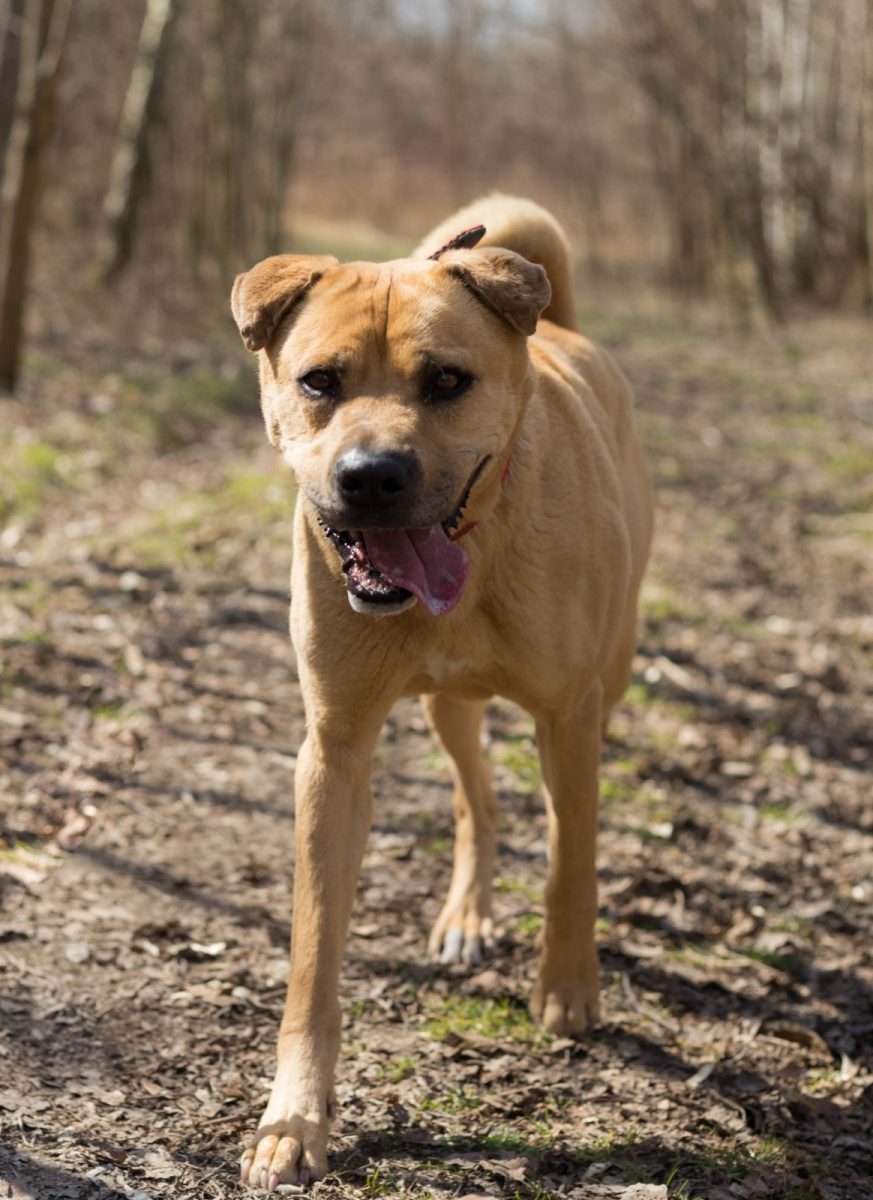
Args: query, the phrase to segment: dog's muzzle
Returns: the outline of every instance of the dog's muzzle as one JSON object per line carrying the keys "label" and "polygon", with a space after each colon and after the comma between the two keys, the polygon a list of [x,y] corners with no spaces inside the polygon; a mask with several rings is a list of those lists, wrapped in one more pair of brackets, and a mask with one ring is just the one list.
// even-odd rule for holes
{"label": "dog's muzzle", "polygon": [[473,487],[491,457],[484,457],[471,474],[460,500],[448,519],[425,528],[405,527],[399,517],[408,489],[417,487],[419,474],[417,461],[405,455],[389,453],[375,454],[353,450],[340,457],[335,473],[336,488],[353,514],[363,516],[358,530],[338,530],[317,513],[318,523],[339,554],[351,605],[355,610],[379,615],[401,611],[419,601],[433,617],[447,613],[461,600],[469,569],[469,557],[455,542],[454,536]]}

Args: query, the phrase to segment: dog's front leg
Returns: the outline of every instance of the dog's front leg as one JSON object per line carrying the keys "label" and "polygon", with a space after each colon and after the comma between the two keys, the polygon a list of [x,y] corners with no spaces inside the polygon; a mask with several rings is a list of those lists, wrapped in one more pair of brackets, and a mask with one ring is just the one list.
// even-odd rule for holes
{"label": "dog's front leg", "polygon": [[286,1005],[279,1037],[277,1070],[270,1099],[258,1129],[241,1161],[241,1180],[272,1189],[280,1183],[306,1183],[323,1175],[327,1168],[326,1152],[329,1123],[334,1111],[334,1073],[340,1038],[340,1013],[337,990],[341,961],[372,810],[369,782],[372,744],[350,746],[348,741],[324,736],[315,726],[299,751],[295,783],[296,815],[295,835],[296,851],[290,973]]}
{"label": "dog's front leg", "polygon": [[599,969],[594,934],[597,909],[595,846],[597,826],[598,774],[601,749],[601,689],[599,684],[578,703],[537,718],[537,735],[548,808],[550,863],[546,893],[541,962],[531,1004],[531,1013],[553,1033],[566,1036],[584,1031],[598,1019]]}

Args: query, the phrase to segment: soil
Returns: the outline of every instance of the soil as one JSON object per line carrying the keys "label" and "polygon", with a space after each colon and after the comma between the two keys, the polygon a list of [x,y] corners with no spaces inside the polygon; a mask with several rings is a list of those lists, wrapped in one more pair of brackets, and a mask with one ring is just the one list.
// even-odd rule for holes
{"label": "soil", "polygon": [[[858,1200],[873,1194],[873,819],[869,805],[873,744],[873,340],[861,322],[808,320],[788,331],[739,334],[707,322],[683,323],[664,306],[641,313],[588,313],[587,326],[613,346],[638,391],[641,426],[658,483],[659,530],[645,595],[634,683],[615,720],[603,767],[599,940],[604,971],[603,1026],[581,1042],[546,1037],[527,1017],[545,870],[544,822],[530,720],[503,701],[492,705],[487,733],[502,805],[495,946],[485,968],[438,967],[426,958],[426,937],[448,883],[452,834],[447,773],[415,704],[398,706],[386,727],[374,767],[375,817],[342,975],[344,1026],[331,1176],[311,1191],[317,1197],[675,1197]],[[240,371],[229,342],[217,348],[164,345],[133,355],[93,345],[87,355],[32,359],[21,398],[2,402],[0,701],[3,920],[0,929],[0,1196],[102,1200],[243,1196],[236,1178],[241,1145],[265,1103],[284,991],[293,864],[292,765],[303,732],[299,691],[286,630],[292,487],[264,443],[248,364]]]}

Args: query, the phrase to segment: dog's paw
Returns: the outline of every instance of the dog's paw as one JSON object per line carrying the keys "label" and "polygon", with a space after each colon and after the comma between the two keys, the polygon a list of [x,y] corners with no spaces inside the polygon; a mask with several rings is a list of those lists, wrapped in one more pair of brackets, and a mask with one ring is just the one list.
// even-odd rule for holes
{"label": "dog's paw", "polygon": [[428,946],[430,955],[443,964],[464,963],[475,965],[481,963],[486,956],[489,948],[492,929],[491,917],[481,917],[458,910],[445,908],[436,922],[430,936]]}
{"label": "dog's paw", "polygon": [[269,1109],[243,1154],[240,1165],[240,1177],[242,1183],[272,1191],[282,1184],[294,1184],[305,1186],[322,1177],[327,1172],[327,1142],[329,1127],[328,1115],[318,1117],[296,1114],[268,1121]]}
{"label": "dog's paw", "polygon": [[535,987],[530,1004],[531,1015],[551,1033],[559,1036],[570,1037],[584,1033],[596,1025],[599,1019],[599,981],[595,972],[593,981],[571,979],[552,982],[548,987],[540,980]]}

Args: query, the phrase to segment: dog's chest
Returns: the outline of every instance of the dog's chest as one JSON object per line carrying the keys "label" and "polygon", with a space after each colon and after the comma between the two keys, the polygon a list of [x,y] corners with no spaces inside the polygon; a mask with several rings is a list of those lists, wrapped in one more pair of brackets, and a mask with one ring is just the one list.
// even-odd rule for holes
{"label": "dog's chest", "polygon": [[466,664],[459,660],[437,655],[430,658],[427,662],[425,669],[426,673],[436,685],[441,685],[458,676],[465,670]]}
{"label": "dog's chest", "polygon": [[440,692],[454,694],[460,697],[471,699],[490,696],[493,690],[483,676],[483,672],[468,661],[443,655],[433,654],[424,659],[420,669],[410,681],[408,687],[408,694],[414,695],[426,692]]}

